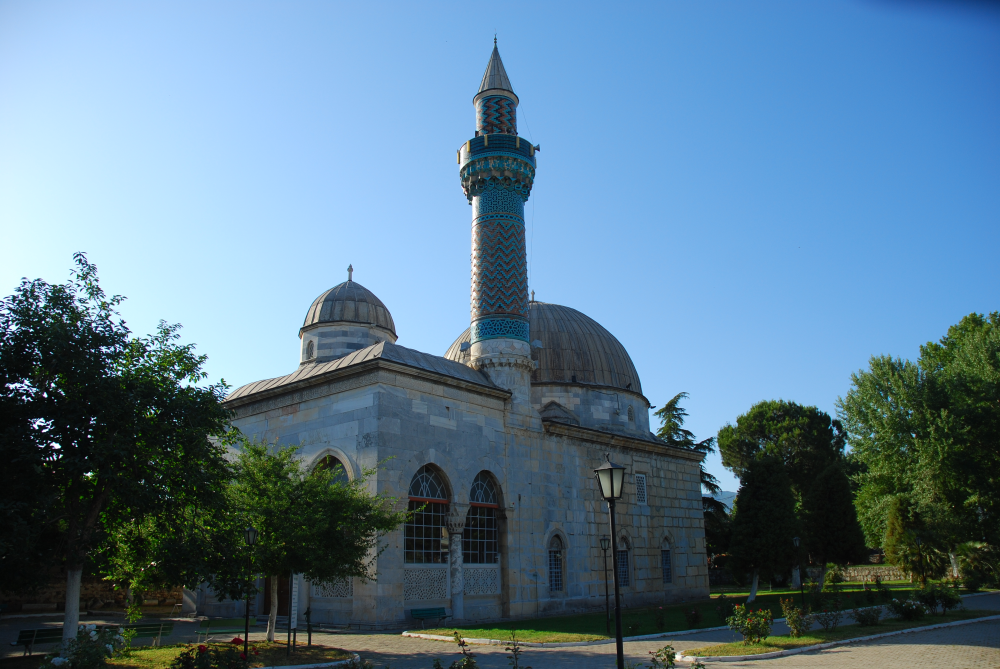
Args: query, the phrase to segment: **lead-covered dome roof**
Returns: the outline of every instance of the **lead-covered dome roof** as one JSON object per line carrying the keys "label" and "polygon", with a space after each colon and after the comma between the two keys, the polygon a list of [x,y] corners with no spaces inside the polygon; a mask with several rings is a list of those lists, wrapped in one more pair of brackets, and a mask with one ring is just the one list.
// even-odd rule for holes
{"label": "lead-covered dome roof", "polygon": [[[575,309],[554,304],[532,301],[529,305],[529,330],[532,343],[532,357],[538,365],[531,378],[532,384],[558,383],[574,383],[605,386],[642,394],[639,377],[627,351],[611,333],[597,322]],[[464,363],[468,362],[468,351],[462,351],[462,344],[470,342],[470,332],[467,328],[447,351],[444,357]]]}
{"label": "lead-covered dome roof", "polygon": [[393,320],[389,311],[381,301],[372,292],[353,280],[349,280],[328,290],[315,299],[306,314],[303,328],[322,323],[346,322],[363,324],[380,328],[392,333],[394,338],[396,334]]}

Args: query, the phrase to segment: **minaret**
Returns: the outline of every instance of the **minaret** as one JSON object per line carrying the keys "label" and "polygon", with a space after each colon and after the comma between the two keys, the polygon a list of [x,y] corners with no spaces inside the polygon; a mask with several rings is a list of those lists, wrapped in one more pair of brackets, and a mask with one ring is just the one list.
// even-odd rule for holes
{"label": "minaret", "polygon": [[472,207],[472,259],[470,364],[488,374],[495,383],[512,391],[514,404],[526,412],[529,406],[530,374],[535,365],[530,357],[524,208],[534,180],[537,148],[517,136],[516,111],[519,101],[512,88],[499,54],[495,41],[494,48],[478,91],[473,100],[476,111],[476,134],[459,150],[458,159],[462,187]]}

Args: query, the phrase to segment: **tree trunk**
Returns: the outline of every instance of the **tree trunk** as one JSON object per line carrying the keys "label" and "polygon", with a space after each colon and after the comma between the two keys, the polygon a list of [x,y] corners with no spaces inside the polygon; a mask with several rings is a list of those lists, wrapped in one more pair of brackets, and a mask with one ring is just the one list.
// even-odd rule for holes
{"label": "tree trunk", "polygon": [[825,589],[825,577],[827,573],[827,566],[825,562],[822,565],[819,578],[819,583],[818,587],[821,592]]}
{"label": "tree trunk", "polygon": [[799,567],[794,567],[792,572],[791,588],[797,588],[801,587],[801,577]]}
{"label": "tree trunk", "polygon": [[959,573],[960,573],[958,561],[956,556],[954,552],[948,552],[952,570],[952,577],[956,579],[959,578]]}
{"label": "tree trunk", "polygon": [[759,574],[757,568],[753,572],[752,582],[750,594],[747,600],[748,604],[754,601],[756,597],[758,586]]}
{"label": "tree trunk", "polygon": [[79,624],[80,612],[79,608],[80,600],[82,573],[82,567],[67,568],[66,596],[63,632],[63,640],[64,646],[72,639],[76,637]]}
{"label": "tree trunk", "polygon": [[274,642],[275,638],[276,621],[278,609],[278,576],[272,576],[270,580],[270,607],[267,630],[267,642]]}

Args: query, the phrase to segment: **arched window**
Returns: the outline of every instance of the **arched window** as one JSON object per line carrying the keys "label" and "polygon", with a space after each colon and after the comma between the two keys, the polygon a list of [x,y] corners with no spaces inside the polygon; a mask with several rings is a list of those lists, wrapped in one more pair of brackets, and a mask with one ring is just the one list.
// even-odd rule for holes
{"label": "arched window", "polygon": [[564,586],[563,581],[563,542],[559,536],[555,534],[549,542],[548,555],[549,590],[553,592],[562,591]]}
{"label": "arched window", "polygon": [[630,585],[630,578],[629,559],[630,547],[627,539],[623,537],[620,540],[616,558],[616,568],[618,572],[619,585],[625,587]]}
{"label": "arched window", "polygon": [[489,475],[482,471],[474,480],[470,493],[470,507],[467,516],[463,534],[463,561],[467,564],[496,564],[499,560],[497,512],[499,496]]}
{"label": "arched window", "polygon": [[672,566],[670,545],[666,538],[663,542],[661,552],[661,559],[662,581],[664,584],[668,584],[672,583]]}
{"label": "arched window", "polygon": [[315,354],[315,346],[313,341],[309,340],[306,346],[306,353],[305,357],[308,361],[313,358]]}
{"label": "arched window", "polygon": [[409,510],[414,512],[412,519],[404,525],[404,562],[420,564],[435,563],[448,563],[447,549],[442,547],[442,539],[445,535],[448,510],[447,489],[437,470],[425,465],[418,470],[411,481],[409,491]]}
{"label": "arched window", "polygon": [[323,470],[330,470],[334,472],[334,482],[345,484],[349,482],[349,478],[346,472],[346,468],[340,460],[332,455],[326,455],[315,464],[314,471]]}
{"label": "arched window", "polygon": [[627,410],[627,417],[629,422],[634,422],[635,418],[635,413],[633,407],[630,405]]}

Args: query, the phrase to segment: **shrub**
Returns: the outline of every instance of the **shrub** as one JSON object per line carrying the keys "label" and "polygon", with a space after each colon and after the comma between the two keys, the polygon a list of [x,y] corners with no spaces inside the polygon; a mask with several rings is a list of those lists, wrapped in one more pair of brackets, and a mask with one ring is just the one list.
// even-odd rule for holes
{"label": "shrub", "polygon": [[879,624],[882,612],[882,606],[874,606],[866,608],[855,608],[852,612],[853,617],[857,624],[861,626],[874,626]]}
{"label": "shrub", "polygon": [[[189,648],[177,655],[171,662],[169,666],[170,669],[247,669],[248,661],[242,650],[242,639],[240,644],[233,643],[209,646],[204,644]],[[255,647],[251,654],[258,654]]]}
{"label": "shrub", "polygon": [[802,609],[795,607],[793,598],[783,599],[779,599],[786,623],[790,630],[790,636],[796,638],[801,636],[806,629],[807,617]]}
{"label": "shrub", "polygon": [[656,652],[650,650],[648,654],[652,655],[650,669],[672,669],[675,665],[676,653],[672,646],[668,644]]}
{"label": "shrub", "polygon": [[836,629],[840,622],[842,617],[842,613],[839,606],[831,609],[825,609],[819,612],[816,612],[813,616],[823,629],[825,631],[831,631]]}
{"label": "shrub", "polygon": [[685,619],[689,628],[694,628],[701,624],[703,620],[703,616],[700,610],[696,606],[690,610],[684,612]]}
{"label": "shrub", "polygon": [[726,621],[729,628],[741,634],[745,645],[762,642],[770,634],[773,621],[773,616],[769,610],[761,609],[754,611],[743,605],[736,605],[733,609],[733,614]]}
{"label": "shrub", "polygon": [[42,666],[43,669],[99,669],[105,667],[108,659],[116,655],[124,644],[124,639],[117,630],[110,628],[97,630],[96,625],[79,625],[77,636],[71,640],[62,655],[54,655],[47,658]]}
{"label": "shrub", "polygon": [[732,599],[721,593],[716,600],[716,607],[715,607],[720,619],[724,621],[733,615],[733,611],[735,604]]}
{"label": "shrub", "polygon": [[982,579],[980,578],[978,574],[973,573],[967,575],[963,574],[962,581],[963,587],[969,592],[977,592],[982,587],[983,583]]}
{"label": "shrub", "polygon": [[654,624],[658,630],[662,631],[665,627],[665,613],[662,606],[654,610],[653,613]]}
{"label": "shrub", "polygon": [[833,564],[827,564],[827,571],[824,578],[824,584],[830,586],[835,586],[844,582],[844,576],[840,567]]}
{"label": "shrub", "polygon": [[918,620],[929,612],[925,605],[917,601],[910,599],[904,600],[892,599],[888,605],[889,608],[895,617],[908,621]]}

